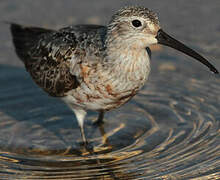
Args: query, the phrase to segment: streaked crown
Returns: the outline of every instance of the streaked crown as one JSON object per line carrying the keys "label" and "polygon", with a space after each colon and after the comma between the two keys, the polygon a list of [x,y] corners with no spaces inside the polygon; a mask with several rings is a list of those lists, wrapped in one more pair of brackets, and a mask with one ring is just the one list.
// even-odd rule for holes
{"label": "streaked crown", "polygon": [[143,7],[139,7],[132,6],[128,7],[125,7],[121,9],[116,13],[113,15],[110,23],[116,22],[121,20],[120,19],[132,17],[141,17],[145,19],[147,19],[153,23],[159,25],[158,17],[157,17],[156,13],[155,13],[147,8]]}

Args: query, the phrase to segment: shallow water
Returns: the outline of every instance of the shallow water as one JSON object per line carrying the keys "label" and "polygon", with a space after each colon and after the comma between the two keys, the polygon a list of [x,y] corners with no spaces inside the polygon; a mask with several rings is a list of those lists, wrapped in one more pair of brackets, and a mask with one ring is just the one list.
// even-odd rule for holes
{"label": "shallow water", "polygon": [[[0,59],[0,179],[74,179],[78,180],[83,179],[164,179],[220,179],[220,77],[211,73],[203,66],[187,57],[168,48],[154,48],[152,55],[152,70],[149,80],[141,91],[128,103],[120,108],[105,114],[104,124],[100,126],[94,126],[92,122],[97,118],[97,113],[89,112],[85,124],[85,130],[89,143],[89,147],[84,148],[75,116],[69,108],[59,99],[50,97],[34,84],[16,56],[12,46],[8,26],[6,25],[0,28]],[[205,56],[220,70],[219,35],[220,26],[218,14],[220,5],[218,0],[208,2],[204,0],[196,0],[189,3],[174,0],[160,1],[147,1],[139,2],[159,13],[161,24],[170,34],[185,42]],[[99,0],[95,2],[89,0],[85,1],[67,0],[63,1],[41,0],[31,2],[27,0],[0,1],[0,20],[7,20],[16,22],[53,28],[57,26],[61,27],[68,24],[89,23],[100,23],[107,22],[113,11],[127,4],[128,0],[124,1],[103,1]],[[62,11],[58,17],[55,12]],[[77,7],[72,5],[77,2]],[[198,17],[203,20],[198,22]]]}
{"label": "shallow water", "polygon": [[[1,118],[0,145],[1,149],[0,160],[0,172],[2,179],[14,178],[19,179],[142,179],[186,179],[200,177],[213,179],[219,177],[220,156],[219,130],[220,124],[220,78],[203,69],[199,70],[208,76],[200,80],[187,76],[186,67],[181,63],[182,70],[178,74],[173,63],[163,63],[158,61],[147,84],[134,99],[121,108],[106,114],[103,126],[93,126],[92,121],[98,117],[96,113],[90,112],[86,121],[85,129],[91,149],[86,149],[83,145],[75,117],[65,104],[58,99],[49,97],[34,84],[23,68],[1,65],[0,70],[1,74],[0,83],[5,85],[0,90],[0,114]],[[160,72],[156,73],[159,68]]]}

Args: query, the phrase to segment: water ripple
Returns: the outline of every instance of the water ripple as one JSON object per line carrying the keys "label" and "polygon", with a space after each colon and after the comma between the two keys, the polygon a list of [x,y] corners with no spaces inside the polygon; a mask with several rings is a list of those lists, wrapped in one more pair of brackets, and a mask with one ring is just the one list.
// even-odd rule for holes
{"label": "water ripple", "polygon": [[[218,179],[220,175],[220,143],[219,139],[220,129],[220,82],[218,76],[210,79],[184,78],[183,73],[160,71],[159,75],[153,72],[150,81],[138,95],[126,105],[116,110],[106,114],[103,125],[96,127],[92,125],[92,120],[96,119],[97,113],[90,112],[85,126],[86,130],[86,135],[92,148],[89,151],[83,146],[76,120],[71,111],[60,101],[54,98],[50,98],[34,85],[23,69],[7,66],[0,66],[1,73],[0,82],[4,87],[0,89],[0,171],[1,179],[100,179],[198,179]],[[13,74],[6,72],[14,72]]]}

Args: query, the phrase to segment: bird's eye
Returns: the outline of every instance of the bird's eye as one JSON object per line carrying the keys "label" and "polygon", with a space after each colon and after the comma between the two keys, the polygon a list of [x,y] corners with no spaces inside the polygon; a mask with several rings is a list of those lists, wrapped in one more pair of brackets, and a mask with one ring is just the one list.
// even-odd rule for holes
{"label": "bird's eye", "polygon": [[132,23],[133,26],[137,28],[138,27],[142,26],[142,23],[138,20],[133,20]]}

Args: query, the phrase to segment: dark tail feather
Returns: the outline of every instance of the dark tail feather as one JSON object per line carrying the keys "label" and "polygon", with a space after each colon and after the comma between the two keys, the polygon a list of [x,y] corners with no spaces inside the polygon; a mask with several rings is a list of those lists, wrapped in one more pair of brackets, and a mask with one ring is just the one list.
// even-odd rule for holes
{"label": "dark tail feather", "polygon": [[40,38],[42,34],[53,32],[53,30],[44,29],[42,28],[32,27],[28,27],[12,23],[10,23],[10,28],[12,35],[13,41],[16,51],[17,55],[21,58],[22,61],[26,61],[24,60],[31,57],[29,57],[30,52],[29,51],[36,46],[36,45],[39,41]]}

